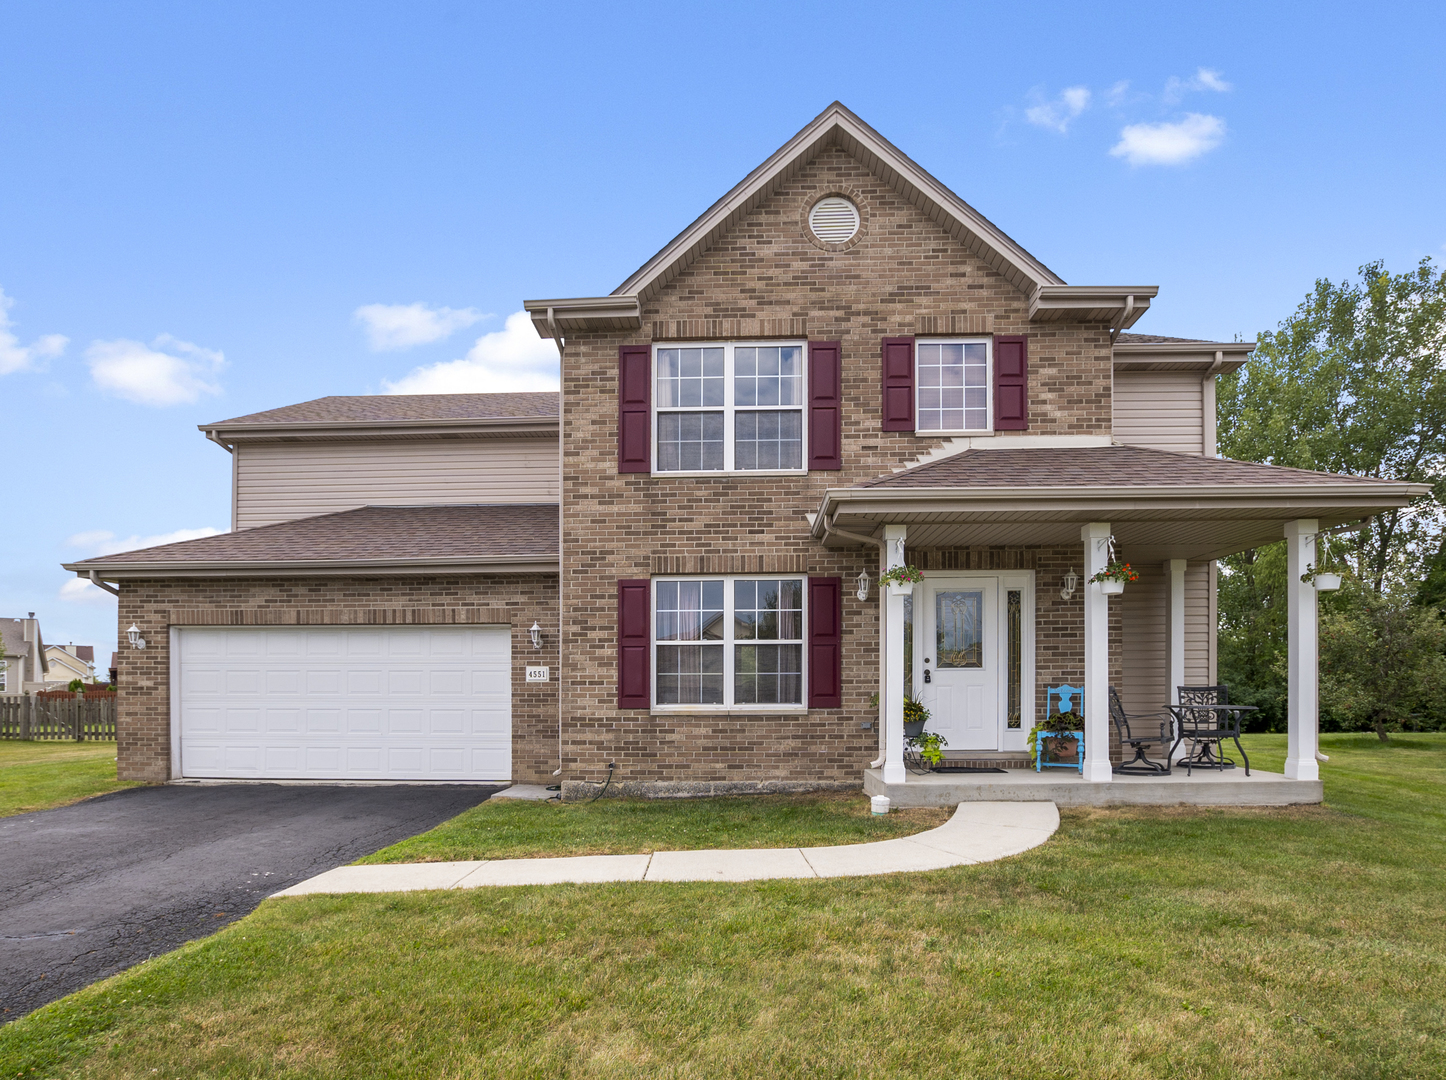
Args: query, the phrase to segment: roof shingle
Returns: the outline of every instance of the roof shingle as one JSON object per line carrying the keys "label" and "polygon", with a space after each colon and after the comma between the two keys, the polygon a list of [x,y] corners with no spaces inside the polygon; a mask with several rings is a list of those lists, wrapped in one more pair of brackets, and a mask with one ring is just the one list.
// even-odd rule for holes
{"label": "roof shingle", "polygon": [[508,557],[556,558],[558,550],[558,507],[554,504],[495,504],[404,507],[370,506],[86,560],[70,566],[87,567],[165,564],[181,569],[187,564],[233,563],[238,564],[365,561],[370,562]]}
{"label": "roof shingle", "polygon": [[331,396],[207,424],[203,428],[272,424],[378,423],[416,421],[497,419],[554,419],[559,415],[558,392],[524,392],[515,393]]}

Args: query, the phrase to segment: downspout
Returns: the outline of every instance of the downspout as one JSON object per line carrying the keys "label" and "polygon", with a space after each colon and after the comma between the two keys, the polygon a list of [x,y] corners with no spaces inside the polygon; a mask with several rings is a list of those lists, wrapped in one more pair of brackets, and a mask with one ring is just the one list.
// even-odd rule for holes
{"label": "downspout", "polygon": [[[872,544],[878,547],[882,555],[886,548],[885,540],[841,529],[834,526],[829,515],[823,514],[821,518],[826,536],[836,536],[866,544]],[[884,729],[882,721],[875,719],[879,726],[879,734],[880,756],[870,763],[869,768],[874,769],[882,768],[886,760],[887,751],[884,741]]]}
{"label": "downspout", "polygon": [[1120,318],[1117,324],[1110,329],[1110,339],[1112,344],[1128,322],[1133,312],[1135,298],[1133,294],[1127,294],[1124,307]]}
{"label": "downspout", "polygon": [[1210,458],[1217,457],[1217,440],[1215,406],[1216,397],[1214,379],[1223,366],[1223,351],[1216,351],[1214,360],[1202,379],[1202,456]]}
{"label": "downspout", "polygon": [[564,475],[562,446],[564,397],[561,384],[563,351],[565,343],[555,319],[553,307],[548,307],[546,315],[550,332],[557,346],[559,354],[558,433],[558,586],[558,668],[557,739],[558,768],[552,775],[560,778],[563,771],[563,744],[564,688],[563,684],[565,669],[563,652],[564,644],[563,630],[565,607],[563,601],[564,568],[563,551],[563,517],[562,508]]}
{"label": "downspout", "polygon": [[93,569],[89,571],[89,579],[92,584],[119,597],[120,595],[119,589],[101,580],[99,575],[99,571]]}

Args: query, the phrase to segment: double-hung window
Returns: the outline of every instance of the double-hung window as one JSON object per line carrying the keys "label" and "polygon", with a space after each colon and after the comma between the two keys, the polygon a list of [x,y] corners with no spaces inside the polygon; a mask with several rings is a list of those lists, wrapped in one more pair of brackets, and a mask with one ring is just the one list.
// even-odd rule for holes
{"label": "double-hung window", "polygon": [[764,578],[712,578],[653,579],[654,702],[658,706],[778,707],[804,705],[804,579],[800,577]]}
{"label": "double-hung window", "polygon": [[805,471],[805,345],[795,344],[660,346],[655,349],[654,473],[693,472]]}
{"label": "double-hung window", "polygon": [[922,432],[989,432],[992,428],[990,395],[992,358],[989,338],[956,340],[918,340],[916,347],[916,430]]}

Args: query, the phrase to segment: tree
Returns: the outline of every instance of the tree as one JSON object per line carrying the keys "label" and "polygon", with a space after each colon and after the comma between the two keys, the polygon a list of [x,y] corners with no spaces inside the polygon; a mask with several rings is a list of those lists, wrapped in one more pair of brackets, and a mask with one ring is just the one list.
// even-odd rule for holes
{"label": "tree", "polygon": [[[1362,267],[1358,283],[1321,281],[1276,331],[1261,334],[1254,357],[1242,370],[1219,378],[1217,409],[1220,453],[1233,459],[1432,484],[1435,490],[1406,508],[1379,515],[1360,531],[1322,539],[1323,549],[1377,598],[1414,589],[1416,604],[1435,604],[1446,598],[1446,534],[1443,530],[1443,499],[1446,495],[1446,275],[1425,258],[1413,271],[1392,277],[1379,261]],[[1221,559],[1219,596],[1219,675],[1241,702],[1261,706],[1256,726],[1279,729],[1285,720],[1285,555],[1283,542]],[[1322,598],[1323,620],[1358,602],[1356,590]]]}
{"label": "tree", "polygon": [[1404,587],[1379,595],[1354,582],[1349,603],[1324,616],[1320,623],[1322,708],[1346,728],[1373,728],[1382,742],[1388,741],[1388,727],[1407,724],[1436,727],[1440,712],[1440,688],[1446,678],[1446,625],[1439,610],[1412,605],[1412,596]]}

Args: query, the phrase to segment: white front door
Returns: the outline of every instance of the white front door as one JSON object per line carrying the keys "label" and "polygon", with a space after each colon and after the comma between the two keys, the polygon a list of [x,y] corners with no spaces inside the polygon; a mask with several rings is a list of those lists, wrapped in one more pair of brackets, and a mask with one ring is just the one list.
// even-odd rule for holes
{"label": "white front door", "polygon": [[944,735],[949,750],[1000,750],[1000,652],[998,636],[998,577],[972,576],[965,578],[930,577],[915,590],[922,593],[922,639],[917,648],[922,651],[923,682],[920,699],[931,714],[927,730]]}

